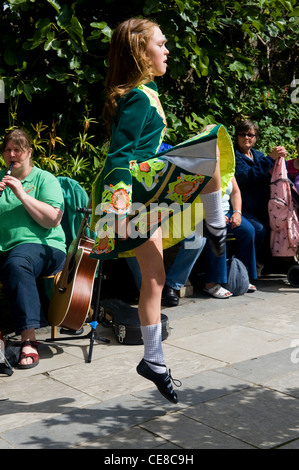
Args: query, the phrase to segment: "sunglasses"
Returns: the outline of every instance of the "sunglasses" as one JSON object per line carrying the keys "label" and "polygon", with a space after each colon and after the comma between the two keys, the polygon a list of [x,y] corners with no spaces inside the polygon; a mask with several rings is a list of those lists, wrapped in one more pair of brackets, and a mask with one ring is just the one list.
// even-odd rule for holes
{"label": "sunglasses", "polygon": [[255,137],[255,134],[247,133],[238,133],[238,136],[243,137],[247,137],[251,138]]}

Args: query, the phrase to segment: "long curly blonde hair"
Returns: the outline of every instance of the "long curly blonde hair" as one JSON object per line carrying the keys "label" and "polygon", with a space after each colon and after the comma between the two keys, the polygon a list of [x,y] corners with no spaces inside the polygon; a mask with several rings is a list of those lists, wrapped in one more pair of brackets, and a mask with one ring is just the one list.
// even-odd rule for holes
{"label": "long curly blonde hair", "polygon": [[117,109],[117,99],[126,94],[135,87],[153,80],[154,76],[151,62],[146,53],[146,49],[149,41],[152,37],[154,28],[159,26],[156,22],[151,20],[145,19],[132,18],[123,22],[117,26],[113,33],[108,58],[108,70],[105,83],[106,95],[106,100],[103,111],[103,118],[107,125],[108,132],[110,133],[112,118],[115,114]]}

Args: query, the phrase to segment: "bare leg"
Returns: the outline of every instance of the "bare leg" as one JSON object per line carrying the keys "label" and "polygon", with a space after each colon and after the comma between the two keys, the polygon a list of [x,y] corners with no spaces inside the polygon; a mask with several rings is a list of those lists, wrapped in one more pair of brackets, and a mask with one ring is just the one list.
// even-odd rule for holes
{"label": "bare leg", "polygon": [[210,193],[215,192],[221,189],[221,182],[220,167],[220,163],[219,158],[218,158],[215,171],[213,176],[210,181],[209,181],[201,192],[201,194],[206,194]]}
{"label": "bare leg", "polygon": [[162,234],[161,228],[158,228],[153,237],[134,250],[141,270],[142,279],[138,309],[144,346],[144,357],[138,365],[137,370],[138,374],[147,379],[153,381],[162,395],[173,403],[177,403],[177,396],[172,387],[171,378],[166,368],[162,346],[161,304],[161,297],[163,288],[165,281],[165,273],[163,259]]}
{"label": "bare leg", "polygon": [[161,319],[161,296],[165,281],[165,273],[163,259],[162,234],[161,228],[158,228],[153,237],[148,240],[134,251],[140,267],[142,278],[139,301],[139,312],[140,322],[142,326],[160,323]]}

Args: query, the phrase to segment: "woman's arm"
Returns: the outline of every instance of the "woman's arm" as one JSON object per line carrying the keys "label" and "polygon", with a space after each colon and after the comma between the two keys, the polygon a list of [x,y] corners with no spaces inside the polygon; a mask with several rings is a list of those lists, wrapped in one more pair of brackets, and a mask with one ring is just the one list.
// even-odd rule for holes
{"label": "woman's arm", "polygon": [[5,176],[2,181],[9,187],[15,195],[20,201],[25,209],[38,224],[47,229],[52,228],[58,226],[61,221],[63,214],[62,210],[58,208],[54,207],[31,196],[24,191],[22,184],[18,179],[11,176]]}
{"label": "woman's arm", "polygon": [[230,222],[233,229],[241,224],[242,206],[242,200],[241,193],[236,180],[235,175],[232,179],[232,191],[230,197],[230,201],[233,211],[233,213],[230,219]]}
{"label": "woman's arm", "polygon": [[29,195],[24,192],[23,196],[20,200],[27,211],[36,222],[43,227],[47,229],[56,227],[60,224],[63,214],[61,209],[54,207],[44,202],[38,200]]}

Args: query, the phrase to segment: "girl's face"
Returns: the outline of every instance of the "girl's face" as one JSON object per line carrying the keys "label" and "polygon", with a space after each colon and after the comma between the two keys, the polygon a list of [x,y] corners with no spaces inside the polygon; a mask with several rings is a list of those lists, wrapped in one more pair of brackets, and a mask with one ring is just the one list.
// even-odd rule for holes
{"label": "girl's face", "polygon": [[159,28],[155,26],[153,32],[152,38],[150,39],[146,49],[146,52],[152,63],[153,72],[155,76],[162,76],[165,74],[167,67],[167,57],[169,52],[165,45],[166,43],[166,39],[162,32]]}

